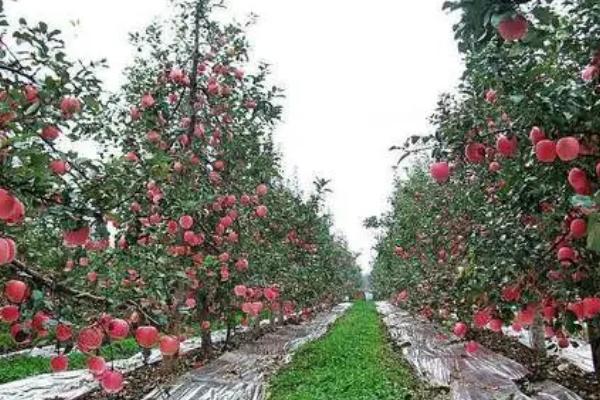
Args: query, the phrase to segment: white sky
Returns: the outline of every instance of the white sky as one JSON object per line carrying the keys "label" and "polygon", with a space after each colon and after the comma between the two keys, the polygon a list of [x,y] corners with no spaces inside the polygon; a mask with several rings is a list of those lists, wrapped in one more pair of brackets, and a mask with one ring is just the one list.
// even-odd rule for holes
{"label": "white sky", "polygon": [[[273,66],[273,81],[286,90],[284,120],[277,130],[276,139],[283,152],[286,171],[291,176],[296,173],[303,189],[309,189],[315,176],[333,179],[329,206],[334,215],[336,228],[347,237],[353,250],[363,254],[360,260],[364,271],[368,271],[374,237],[361,226],[364,218],[379,214],[386,209],[393,176],[392,168],[398,155],[387,150],[391,145],[400,144],[409,135],[428,132],[427,118],[433,111],[439,94],[453,89],[462,70],[451,28],[451,17],[441,11],[442,0],[397,1],[391,0],[371,0],[367,2],[354,0],[229,0],[229,14],[241,20],[252,11],[260,16],[258,24],[249,32],[255,58],[269,61]],[[111,67],[103,76],[110,90],[119,87],[121,69],[131,61],[133,53],[127,42],[127,33],[142,28],[155,17],[167,13],[168,0],[20,0],[4,2],[10,17],[25,17],[31,22],[42,20],[65,31],[70,54],[83,59],[107,58]],[[75,28],[69,22],[79,20]]]}

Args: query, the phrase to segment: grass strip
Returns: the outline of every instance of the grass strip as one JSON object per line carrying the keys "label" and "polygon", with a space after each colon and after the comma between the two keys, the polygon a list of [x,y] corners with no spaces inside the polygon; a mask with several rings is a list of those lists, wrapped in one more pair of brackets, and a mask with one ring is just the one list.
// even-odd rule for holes
{"label": "grass strip", "polygon": [[[50,358],[41,356],[16,355],[18,356],[0,358],[0,384],[11,382],[33,376],[51,372],[50,365]],[[108,360],[111,355],[116,359],[121,359],[128,358],[140,352],[140,348],[133,338],[129,338],[103,347],[100,352]],[[86,364],[87,356],[81,353],[75,352],[68,355],[69,361],[69,370],[83,369],[87,368]]]}
{"label": "grass strip", "polygon": [[339,319],[324,338],[306,345],[296,353],[291,363],[280,371],[272,380],[269,392],[269,400],[399,400],[413,398],[412,393],[417,384],[410,370],[393,351],[386,337],[385,331],[377,314],[374,302],[356,302],[344,317]]}

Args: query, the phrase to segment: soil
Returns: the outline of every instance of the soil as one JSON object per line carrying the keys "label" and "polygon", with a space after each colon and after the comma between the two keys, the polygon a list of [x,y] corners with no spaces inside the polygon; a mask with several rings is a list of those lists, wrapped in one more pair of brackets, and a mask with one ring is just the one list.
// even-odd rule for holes
{"label": "soil", "polygon": [[522,390],[527,393],[528,383],[551,380],[568,388],[587,400],[600,400],[600,380],[592,373],[587,373],[576,366],[549,353],[547,356],[540,356],[533,350],[520,343],[517,339],[487,331],[471,333],[471,339],[475,340],[494,352],[501,354],[520,363],[530,371],[530,375],[525,380],[518,382]]}

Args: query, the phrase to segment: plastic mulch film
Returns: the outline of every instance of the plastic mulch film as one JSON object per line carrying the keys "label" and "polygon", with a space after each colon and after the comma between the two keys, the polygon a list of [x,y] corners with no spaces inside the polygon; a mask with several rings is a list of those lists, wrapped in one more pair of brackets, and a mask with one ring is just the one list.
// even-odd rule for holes
{"label": "plastic mulch film", "polygon": [[[556,349],[547,353],[550,355],[556,356],[569,362],[586,372],[595,372],[592,356],[591,345],[581,340],[574,338],[570,338],[570,342],[575,342],[577,346],[572,346],[562,349],[554,343]],[[503,332],[508,336],[516,338],[523,344],[529,347],[532,347],[529,331],[524,329],[519,332],[514,331],[511,327],[503,327]],[[546,343],[549,344],[553,343],[553,340],[546,339]]]}
{"label": "plastic mulch film", "polygon": [[290,325],[283,327],[272,333],[266,334],[256,341],[242,345],[238,350],[226,353],[200,369],[192,371],[182,376],[174,386],[159,388],[147,395],[144,400],[262,400],[265,396],[267,378],[282,364],[290,360],[292,353],[304,344],[317,339],[325,334],[333,322],[349,308],[352,304],[344,303],[335,307],[329,312],[318,315],[311,321],[298,325]]}
{"label": "plastic mulch film", "polygon": [[462,343],[452,340],[434,324],[414,317],[408,313],[393,306],[387,302],[378,302],[377,308],[390,333],[391,338],[402,350],[404,356],[420,377],[433,386],[450,387],[453,400],[490,400],[494,399],[535,400],[582,400],[579,396],[558,384],[548,381],[532,384],[528,387],[525,394],[515,382],[527,376],[528,372],[526,368],[515,361],[482,347],[475,354],[467,354]]}

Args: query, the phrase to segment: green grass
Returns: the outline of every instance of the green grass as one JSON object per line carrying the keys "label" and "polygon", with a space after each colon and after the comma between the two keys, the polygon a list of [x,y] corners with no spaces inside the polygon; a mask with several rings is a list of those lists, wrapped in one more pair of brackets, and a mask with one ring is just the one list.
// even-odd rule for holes
{"label": "green grass", "polygon": [[[26,378],[28,377],[51,372],[49,363],[50,359],[47,357],[33,357],[24,355],[9,357],[0,359],[0,384]],[[109,346],[105,346],[101,349],[101,353],[107,360],[111,359],[111,348],[114,359],[121,359],[130,357],[141,351],[133,338],[121,341],[114,343]],[[74,352],[69,355],[69,370],[82,369],[87,368],[86,363],[87,357],[83,354]]]}
{"label": "green grass", "polygon": [[277,374],[271,383],[269,400],[399,400],[413,398],[411,394],[416,384],[410,369],[403,364],[387,342],[384,329],[381,325],[373,303],[364,301],[356,303],[334,326],[327,336],[302,348],[294,357],[292,363]]}

